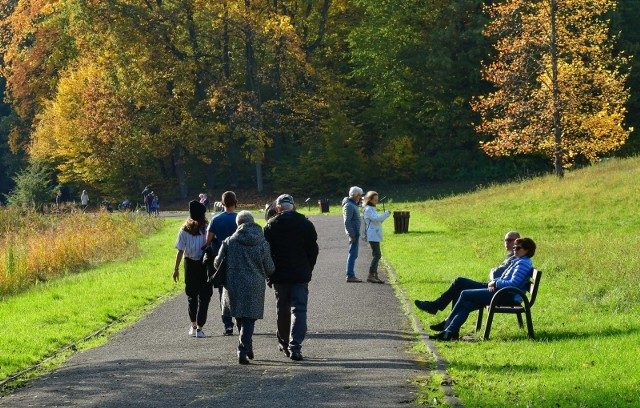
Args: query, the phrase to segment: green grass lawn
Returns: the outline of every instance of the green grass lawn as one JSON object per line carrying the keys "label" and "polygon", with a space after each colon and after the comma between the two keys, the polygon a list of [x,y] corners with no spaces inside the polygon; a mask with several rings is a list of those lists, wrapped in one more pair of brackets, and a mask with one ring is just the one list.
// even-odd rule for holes
{"label": "green grass lawn", "polygon": [[174,283],[171,278],[175,256],[173,247],[178,229],[184,220],[171,219],[166,221],[162,229],[151,236],[140,239],[140,252],[135,258],[106,264],[89,270],[36,286],[23,293],[7,298],[0,303],[0,320],[3,326],[0,332],[0,380],[36,363],[53,354],[67,345],[77,342],[106,325],[122,319],[120,326],[130,323],[136,319],[164,296],[180,292],[183,288],[183,282]]}
{"label": "green grass lawn", "polygon": [[[439,343],[438,348],[449,363],[448,370],[456,383],[455,391],[466,406],[566,406],[587,407],[610,406],[640,406],[640,278],[640,257],[636,252],[640,247],[640,159],[621,160],[615,160],[586,169],[568,173],[561,181],[553,176],[498,186],[441,200],[406,204],[403,209],[411,211],[409,233],[395,235],[392,220],[385,223],[385,240],[382,246],[383,254],[397,271],[399,280],[411,299],[435,299],[457,275],[487,281],[489,270],[504,257],[502,239],[506,231],[514,229],[536,241],[538,248],[532,263],[544,272],[537,301],[532,311],[536,341],[527,340],[526,331],[519,329],[514,315],[496,315],[490,341]],[[425,327],[446,317],[444,311],[435,317],[415,309]],[[471,314],[460,335],[473,335],[476,314]]]}

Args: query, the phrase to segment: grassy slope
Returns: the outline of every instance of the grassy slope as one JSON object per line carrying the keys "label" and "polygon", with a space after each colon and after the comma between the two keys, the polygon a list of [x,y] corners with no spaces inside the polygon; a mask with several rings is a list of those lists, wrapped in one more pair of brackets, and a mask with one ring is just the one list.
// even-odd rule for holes
{"label": "grassy slope", "polygon": [[139,256],[133,259],[111,263],[41,285],[0,302],[0,319],[2,326],[0,333],[0,380],[45,358],[68,344],[73,343],[126,315],[133,314],[132,319],[147,307],[158,302],[158,298],[169,293],[176,293],[184,287],[182,283],[174,284],[171,278],[175,253],[173,246],[178,227],[185,220],[167,220],[164,227],[157,234],[141,239]]}
{"label": "grassy slope", "polygon": [[[456,382],[456,391],[466,406],[640,406],[640,318],[640,256],[636,253],[640,246],[640,159],[607,162],[584,170],[570,172],[561,181],[552,176],[494,187],[473,193],[440,200],[409,204],[395,204],[391,210],[411,210],[410,234],[393,235],[393,220],[385,223],[386,239],[383,245],[383,254],[398,271],[399,279],[411,298],[433,299],[458,275],[486,281],[489,269],[500,261],[503,255],[501,239],[506,231],[515,229],[535,240],[538,247],[533,263],[544,272],[538,299],[532,311],[537,340],[530,342],[518,327],[514,316],[498,315],[494,322],[491,341],[485,342],[462,342],[440,345],[439,349],[449,362],[449,370]],[[444,312],[435,317],[417,311],[426,326],[445,317]],[[461,333],[472,335],[476,317],[473,313]]]}

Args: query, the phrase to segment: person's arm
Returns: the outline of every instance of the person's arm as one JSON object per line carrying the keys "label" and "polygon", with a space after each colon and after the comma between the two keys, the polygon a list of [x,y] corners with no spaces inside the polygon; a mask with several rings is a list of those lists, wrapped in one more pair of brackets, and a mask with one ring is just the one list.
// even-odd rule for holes
{"label": "person's arm", "polygon": [[263,267],[266,276],[271,276],[275,271],[275,265],[272,258],[269,244],[266,240],[263,244],[263,257],[262,261],[263,263]]}
{"label": "person's arm", "polygon": [[314,226],[311,222],[307,220],[306,222],[307,226],[307,230],[305,234],[306,241],[305,246],[306,255],[309,263],[312,269],[314,268],[316,263],[319,252],[319,248],[317,242],[317,233]]}
{"label": "person's arm", "polygon": [[184,251],[182,250],[178,250],[176,254],[174,270],[174,271],[172,276],[175,283],[179,280],[179,269],[181,261],[182,260]]}
{"label": "person's arm", "polygon": [[222,244],[216,257],[214,260],[214,268],[217,269],[219,268],[223,260],[227,255],[228,242],[226,238]]}
{"label": "person's arm", "polygon": [[525,282],[529,280],[533,269],[533,266],[528,258],[518,258],[512,263],[507,272],[505,279],[499,278],[495,280],[495,287],[498,289],[511,286],[520,288]]}
{"label": "person's arm", "polygon": [[387,210],[380,214],[378,214],[375,208],[376,207],[368,206],[367,205],[367,209],[365,211],[365,219],[368,218],[377,221],[383,221],[390,216],[390,212]]}
{"label": "person's arm", "polygon": [[350,242],[353,243],[357,238],[357,234],[354,230],[352,220],[354,216],[354,212],[351,207],[348,203],[343,206],[344,225],[350,239]]}

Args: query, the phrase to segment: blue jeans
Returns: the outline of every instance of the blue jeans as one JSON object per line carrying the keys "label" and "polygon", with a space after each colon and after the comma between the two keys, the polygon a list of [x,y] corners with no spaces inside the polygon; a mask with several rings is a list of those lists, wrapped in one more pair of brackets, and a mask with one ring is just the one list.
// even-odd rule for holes
{"label": "blue jeans", "polygon": [[355,263],[358,256],[359,242],[359,236],[355,236],[354,242],[350,242],[346,268],[346,273],[347,277],[355,277]]}
{"label": "blue jeans", "polygon": [[369,269],[369,274],[373,274],[377,273],[377,269],[378,267],[379,261],[381,258],[381,253],[380,242],[376,242],[370,241],[369,243],[372,250],[372,258],[371,263]]}
{"label": "blue jeans", "polygon": [[244,318],[236,317],[236,323],[239,328],[239,334],[238,355],[245,356],[253,350],[252,343],[252,337],[254,332],[255,324],[256,319]]}
{"label": "blue jeans", "polygon": [[279,343],[284,349],[288,348],[291,352],[300,351],[302,343],[306,335],[307,329],[307,313],[308,291],[308,283],[295,283],[293,284],[274,284],[277,310],[277,339]]}
{"label": "blue jeans", "polygon": [[446,320],[449,323],[445,330],[451,332],[458,333],[461,327],[468,317],[471,312],[479,309],[490,304],[491,301],[495,292],[491,292],[486,288],[482,289],[471,289],[462,291],[449,316]]}
{"label": "blue jeans", "polygon": [[467,278],[457,277],[445,292],[438,298],[434,302],[437,306],[439,310],[444,310],[450,304],[455,305],[463,291],[471,289],[486,289],[489,282],[479,282]]}

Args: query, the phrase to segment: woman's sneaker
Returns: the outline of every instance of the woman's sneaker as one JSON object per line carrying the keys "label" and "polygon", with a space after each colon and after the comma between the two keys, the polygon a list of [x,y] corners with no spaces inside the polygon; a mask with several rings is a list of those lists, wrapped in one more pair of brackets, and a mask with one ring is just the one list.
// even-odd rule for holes
{"label": "woman's sneaker", "polygon": [[193,337],[196,337],[196,333],[197,329],[195,326],[191,326],[189,330],[188,334]]}
{"label": "woman's sneaker", "polygon": [[196,329],[196,337],[198,338],[202,338],[206,337],[206,335],[202,329]]}

